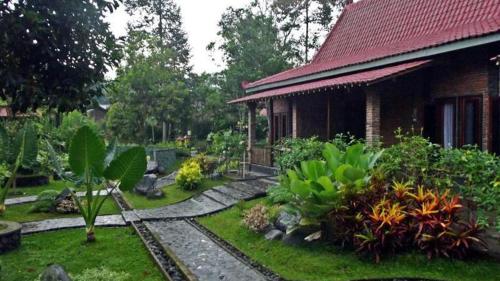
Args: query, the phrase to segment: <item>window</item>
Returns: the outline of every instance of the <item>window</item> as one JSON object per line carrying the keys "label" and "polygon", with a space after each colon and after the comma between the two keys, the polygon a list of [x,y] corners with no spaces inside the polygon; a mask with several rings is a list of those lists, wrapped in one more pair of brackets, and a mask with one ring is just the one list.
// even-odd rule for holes
{"label": "window", "polygon": [[274,142],[277,142],[282,139],[288,137],[290,133],[288,124],[289,120],[288,115],[287,113],[275,113],[273,119],[274,134],[273,139],[274,137]]}
{"label": "window", "polygon": [[438,131],[437,133],[439,141],[445,148],[460,147],[466,145],[480,145],[481,141],[481,97],[474,96],[472,97],[461,97],[438,100]]}

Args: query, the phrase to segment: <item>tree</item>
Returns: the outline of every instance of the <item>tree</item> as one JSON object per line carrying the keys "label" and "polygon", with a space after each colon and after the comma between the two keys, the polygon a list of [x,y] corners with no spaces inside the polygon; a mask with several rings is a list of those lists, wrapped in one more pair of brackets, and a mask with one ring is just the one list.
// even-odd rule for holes
{"label": "tree", "polygon": [[85,108],[94,96],[101,94],[105,72],[119,62],[119,47],[107,24],[103,20],[106,14],[114,11],[120,5],[118,0],[82,0],[78,1],[28,0],[4,0],[0,6],[0,95],[0,100],[6,100],[14,112],[33,110],[44,106],[62,111]]}
{"label": "tree", "polygon": [[[123,141],[139,143],[149,143],[148,138],[152,140],[158,122],[165,122],[171,130],[181,127],[186,121],[189,116],[188,89],[184,80],[184,75],[181,70],[169,67],[168,63],[172,60],[173,55],[171,49],[158,47],[157,38],[141,31],[130,38],[130,43],[126,48],[127,57],[130,64],[126,65],[118,71],[118,76],[109,90],[109,96],[113,105],[107,120],[108,130]],[[139,40],[133,37],[138,36]],[[150,130],[154,133],[149,134]]]}
{"label": "tree", "polygon": [[219,49],[223,55],[223,59],[227,65],[226,69],[222,71],[223,78],[221,82],[221,91],[226,94],[228,99],[242,96],[241,81],[253,81],[279,72],[292,66],[289,62],[292,56],[291,50],[288,45],[282,43],[279,35],[279,31],[272,16],[253,10],[254,5],[246,8],[238,9],[229,8],[223,15],[219,23],[220,30],[218,34],[221,38],[222,43],[219,46],[212,42],[208,47],[209,50]]}
{"label": "tree", "polygon": [[271,7],[274,17],[283,37],[284,43],[290,45],[297,56],[296,58],[303,63],[309,62],[309,52],[318,48],[320,43],[320,38],[330,30],[334,15],[338,10],[343,8],[347,4],[348,0],[273,0]]}
{"label": "tree", "polygon": [[125,0],[127,11],[130,15],[140,16],[141,19],[130,25],[131,30],[140,31],[145,31],[160,38],[156,43],[161,47],[168,48],[173,51],[174,55],[172,57],[171,66],[182,69],[188,73],[192,70],[189,65],[190,55],[190,50],[186,32],[183,30],[180,9],[173,0]]}

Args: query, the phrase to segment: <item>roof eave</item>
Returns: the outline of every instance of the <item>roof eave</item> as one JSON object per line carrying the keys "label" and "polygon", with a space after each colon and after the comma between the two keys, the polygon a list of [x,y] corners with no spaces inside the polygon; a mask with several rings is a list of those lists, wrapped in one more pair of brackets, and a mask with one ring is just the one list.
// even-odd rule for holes
{"label": "roof eave", "polygon": [[375,68],[397,63],[401,63],[413,60],[427,58],[433,56],[484,45],[496,42],[500,42],[500,32],[496,32],[496,33],[480,37],[471,38],[437,46],[416,51],[375,60],[368,62],[344,67],[328,71],[308,75],[272,83],[262,85],[245,89],[246,94],[258,92],[274,88],[282,87],[291,85],[329,77],[339,75]]}

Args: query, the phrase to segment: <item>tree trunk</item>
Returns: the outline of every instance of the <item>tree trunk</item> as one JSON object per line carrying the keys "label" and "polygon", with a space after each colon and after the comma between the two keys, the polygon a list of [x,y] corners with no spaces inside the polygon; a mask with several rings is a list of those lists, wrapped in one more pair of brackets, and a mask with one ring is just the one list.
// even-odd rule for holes
{"label": "tree trunk", "polygon": [[305,4],[306,6],[306,16],[305,23],[306,27],[305,42],[305,58],[304,63],[307,63],[308,61],[309,42],[309,0],[306,0]]}
{"label": "tree trunk", "polygon": [[87,242],[95,242],[96,238],[95,239],[95,234],[94,229],[95,229],[94,225],[93,225],[86,227]]}
{"label": "tree trunk", "polygon": [[167,140],[167,128],[166,123],[164,120],[162,123],[162,142],[166,142]]}

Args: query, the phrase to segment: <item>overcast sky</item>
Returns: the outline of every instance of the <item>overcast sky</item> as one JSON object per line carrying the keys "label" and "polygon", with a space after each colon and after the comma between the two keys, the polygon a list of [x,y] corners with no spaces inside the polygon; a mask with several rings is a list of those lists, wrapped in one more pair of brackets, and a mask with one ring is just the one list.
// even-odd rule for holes
{"label": "overcast sky", "polygon": [[[251,2],[251,0],[175,0],[181,9],[183,24],[184,28],[187,33],[192,55],[191,63],[194,67],[194,71],[198,73],[205,72],[215,72],[221,69],[221,63],[220,56],[216,56],[216,61],[214,62],[206,48],[209,43],[217,39],[217,34],[218,29],[217,25],[224,11],[231,6],[237,8],[243,7]],[[126,35],[126,25],[129,18],[123,7],[121,7],[107,18],[113,32],[116,36],[121,36]]]}

